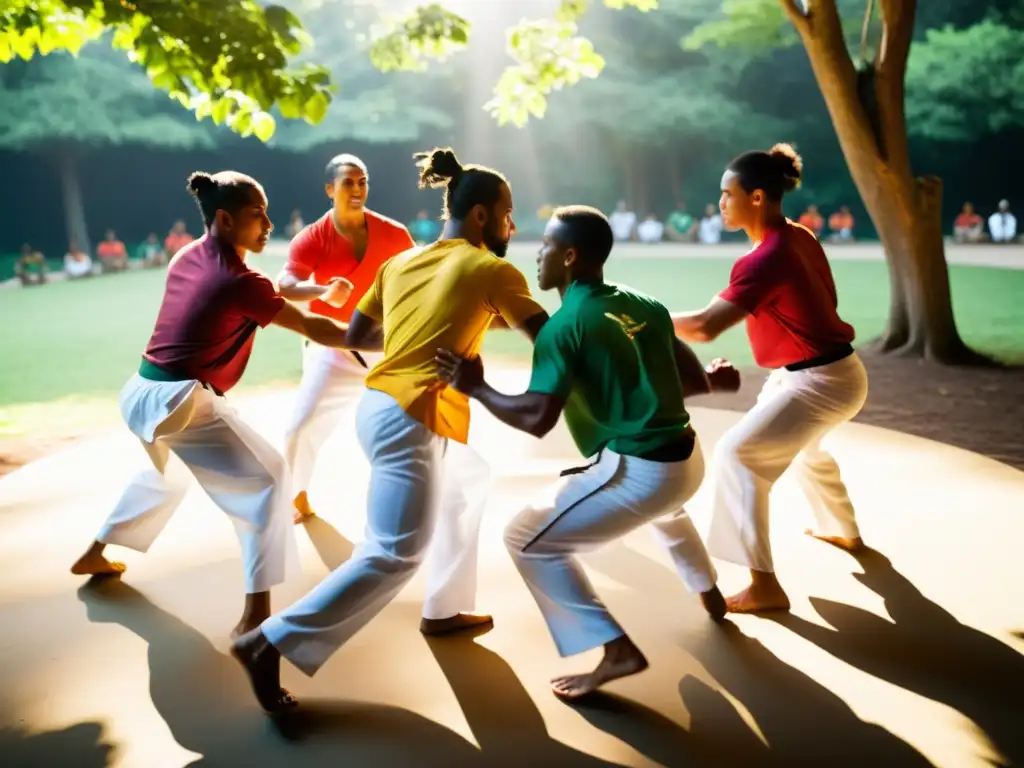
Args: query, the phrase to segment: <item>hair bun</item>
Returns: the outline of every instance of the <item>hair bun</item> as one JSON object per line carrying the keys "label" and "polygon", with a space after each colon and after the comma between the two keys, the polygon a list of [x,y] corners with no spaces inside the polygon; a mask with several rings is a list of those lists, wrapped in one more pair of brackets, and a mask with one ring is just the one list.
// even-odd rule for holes
{"label": "hair bun", "polygon": [[420,187],[438,187],[442,186],[455,187],[464,170],[453,150],[449,148],[436,148],[429,152],[423,152],[413,155],[421,169],[420,180]]}
{"label": "hair bun", "polygon": [[785,188],[787,192],[799,186],[802,178],[803,160],[792,145],[787,143],[780,143],[773,146],[768,154],[776,162],[785,181]]}
{"label": "hair bun", "polygon": [[196,195],[203,195],[217,185],[213,178],[209,173],[198,171],[190,175],[188,179],[188,187],[191,192]]}

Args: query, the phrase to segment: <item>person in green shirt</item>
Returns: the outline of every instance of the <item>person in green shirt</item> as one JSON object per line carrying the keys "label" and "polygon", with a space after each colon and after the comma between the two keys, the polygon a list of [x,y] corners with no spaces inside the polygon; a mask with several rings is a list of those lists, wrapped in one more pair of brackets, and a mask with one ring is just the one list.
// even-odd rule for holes
{"label": "person in green shirt", "polygon": [[585,206],[557,208],[547,225],[539,258],[538,280],[541,290],[558,289],[563,303],[542,328],[535,341],[531,381],[527,392],[517,395],[501,394],[485,383],[481,358],[464,359],[442,349],[435,356],[439,378],[482,404],[505,424],[540,437],[549,432],[563,413],[570,434],[583,456],[598,456],[589,466],[561,473],[567,478],[552,502],[526,507],[505,530],[505,541],[515,563],[536,598],[560,654],[567,657],[604,645],[604,658],[592,672],[555,678],[552,691],[564,699],[579,699],[612,680],[640,672],[648,667],[646,658],[599,600],[574,555],[620,538],[645,523],[652,523],[689,590],[700,594],[704,606],[716,620],[725,616],[725,600],[716,586],[717,575],[703,543],[683,506],[699,488],[705,471],[700,446],[684,404],[684,396],[739,388],[739,374],[727,361],[717,360],[705,371],[690,349],[675,337],[669,310],[651,297],[604,280],[603,267],[613,246],[613,233],[605,214]]}
{"label": "person in green shirt", "polygon": [[681,241],[692,242],[696,240],[695,220],[687,211],[685,203],[679,203],[676,209],[669,216],[666,221],[666,231],[669,239],[676,241]]}

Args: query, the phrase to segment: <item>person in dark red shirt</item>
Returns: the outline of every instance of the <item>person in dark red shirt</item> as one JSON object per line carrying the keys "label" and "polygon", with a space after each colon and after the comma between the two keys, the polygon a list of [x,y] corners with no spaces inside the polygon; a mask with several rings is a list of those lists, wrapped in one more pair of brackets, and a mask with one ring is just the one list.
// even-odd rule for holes
{"label": "person in dark red shirt", "polygon": [[709,341],[744,319],[755,360],[762,367],[772,369],[755,407],[721,438],[714,453],[712,519],[708,540],[711,555],[750,568],[752,580],[750,587],[726,600],[731,612],[753,612],[789,609],[789,599],[775,576],[768,534],[769,490],[791,464],[813,509],[817,528],[807,533],[852,552],[863,547],[854,512],[836,462],[820,443],[833,428],[855,417],[865,402],[868,386],[866,371],[853,349],[854,329],[838,316],[836,289],[827,257],[813,232],[782,215],[782,195],[799,185],[803,163],[790,145],[779,144],[769,152],[749,152],[734,159],[723,176],[720,206],[725,227],[744,230],[755,246],[734,264],[728,286],[702,311],[673,314],[676,333],[684,340]]}
{"label": "person in dark red shirt", "polygon": [[[269,589],[285,580],[286,565],[297,564],[297,551],[289,520],[289,500],[280,491],[287,472],[282,456],[229,408],[223,394],[235,386],[245,370],[257,330],[273,322],[327,346],[342,347],[346,330],[328,318],[307,315],[284,300],[269,279],[245,265],[246,253],[263,251],[272,228],[262,187],[250,177],[229,171],[211,175],[197,171],[189,178],[189,187],[204,217],[208,233],[179,251],[169,263],[163,300],[138,372],[120,393],[120,409],[129,428],[142,442],[154,466],[134,477],[89,550],[71,567],[72,574],[122,574],[125,565],[105,559],[104,548],[111,543],[146,552],[184,498],[191,472],[213,501],[233,520],[241,544],[247,594],[243,614],[233,634],[238,635],[258,625],[270,615]],[[339,307],[348,300],[348,287],[339,284],[323,295],[325,300]]]}
{"label": "person in dark red shirt", "polygon": [[[327,195],[333,207],[317,220],[301,230],[290,244],[288,261],[278,278],[281,294],[290,301],[309,302],[309,311],[347,324],[356,306],[373,283],[380,266],[393,257],[415,246],[406,227],[365,207],[369,189],[367,167],[358,157],[342,154],[330,159],[325,170]],[[380,356],[330,348],[306,341],[303,357],[303,376],[297,392],[294,410],[285,430],[285,457],[292,474],[296,524],[314,513],[307,495],[318,452],[337,425],[344,409],[354,407],[362,393],[368,367],[376,364]],[[322,300],[322,294],[338,281],[345,281],[353,290],[345,306],[333,307]]]}

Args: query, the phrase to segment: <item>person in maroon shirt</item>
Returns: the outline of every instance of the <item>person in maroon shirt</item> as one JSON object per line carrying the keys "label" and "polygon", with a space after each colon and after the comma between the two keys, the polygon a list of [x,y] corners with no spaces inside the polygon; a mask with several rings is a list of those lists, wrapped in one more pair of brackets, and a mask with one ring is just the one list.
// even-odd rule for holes
{"label": "person in maroon shirt", "polygon": [[[194,173],[187,183],[204,217],[208,233],[180,250],[169,263],[163,300],[139,369],[120,393],[120,410],[130,430],[141,440],[153,464],[132,480],[90,548],[70,569],[76,575],[120,575],[126,567],[103,556],[107,543],[146,552],[182,501],[189,484],[189,470],[214,502],[232,519],[242,547],[246,592],[245,608],[233,636],[254,628],[270,615],[269,589],[284,581],[287,566],[297,563],[297,551],[290,521],[290,500],[282,486],[287,474],[282,456],[229,408],[223,395],[241,379],[252,349],[256,330],[274,322],[326,346],[344,347],[346,328],[329,319],[306,314],[283,299],[269,279],[245,265],[247,252],[262,252],[272,229],[265,192],[254,179],[228,170],[217,174]],[[348,299],[349,286],[338,283],[324,294],[325,300],[340,306]]]}
{"label": "person in maroon shirt", "polygon": [[677,335],[688,341],[709,341],[744,319],[755,362],[771,371],[755,407],[721,438],[714,452],[712,518],[707,545],[713,556],[750,568],[752,585],[726,600],[730,612],[754,612],[789,609],[789,600],[775,575],[768,533],[769,490],[791,464],[815,514],[816,528],[806,533],[852,552],[864,548],[850,500],[835,461],[820,443],[832,429],[857,415],[865,402],[868,387],[866,371],[853,349],[854,329],[838,316],[836,289],[827,257],[812,231],[787,219],[782,212],[782,196],[800,183],[803,162],[790,145],[778,144],[768,152],[751,151],[732,160],[722,179],[720,206],[724,225],[731,230],[743,229],[755,246],[734,264],[728,286],[703,310],[672,315]]}

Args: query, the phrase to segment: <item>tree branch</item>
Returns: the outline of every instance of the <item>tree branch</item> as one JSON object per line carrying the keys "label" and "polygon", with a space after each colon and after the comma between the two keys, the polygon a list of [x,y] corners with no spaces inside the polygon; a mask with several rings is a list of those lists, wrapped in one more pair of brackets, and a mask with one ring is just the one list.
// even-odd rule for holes
{"label": "tree branch", "polygon": [[798,31],[802,35],[809,31],[810,25],[810,13],[804,11],[804,0],[780,0],[783,8],[793,25]]}
{"label": "tree branch", "polygon": [[878,59],[878,71],[885,77],[902,83],[905,73],[913,35],[916,0],[879,0],[883,29],[882,39]]}

